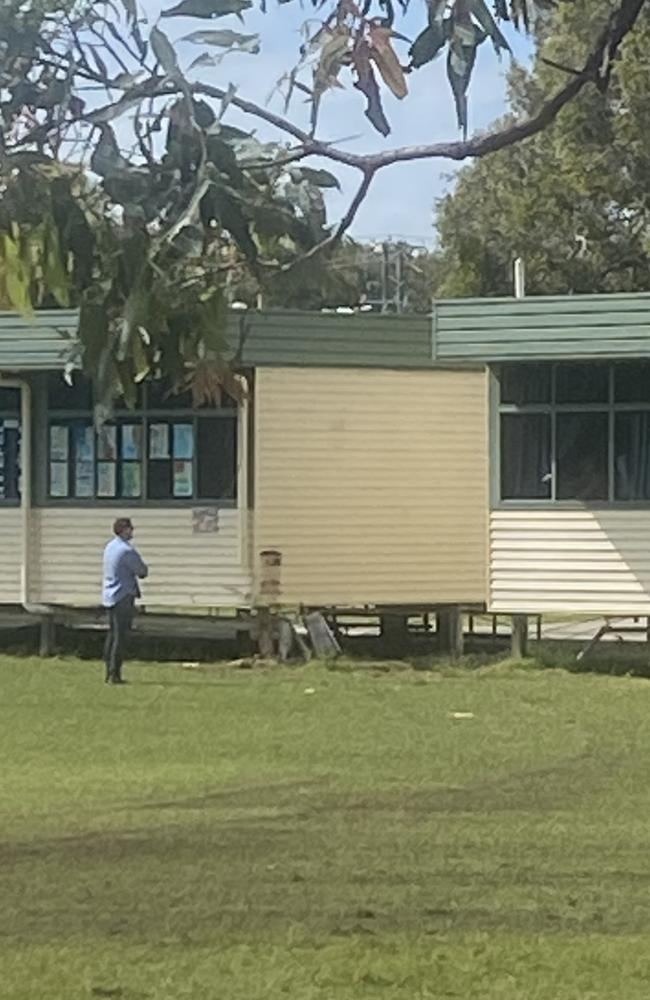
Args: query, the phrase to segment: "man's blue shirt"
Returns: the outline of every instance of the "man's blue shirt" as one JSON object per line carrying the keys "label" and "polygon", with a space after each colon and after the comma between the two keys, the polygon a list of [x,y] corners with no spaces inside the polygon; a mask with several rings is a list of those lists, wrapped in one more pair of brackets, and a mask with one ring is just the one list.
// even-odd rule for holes
{"label": "man's blue shirt", "polygon": [[149,569],[135,548],[127,541],[119,537],[115,537],[105,547],[103,559],[103,606],[112,607],[127,597],[140,597],[138,578],[146,578]]}

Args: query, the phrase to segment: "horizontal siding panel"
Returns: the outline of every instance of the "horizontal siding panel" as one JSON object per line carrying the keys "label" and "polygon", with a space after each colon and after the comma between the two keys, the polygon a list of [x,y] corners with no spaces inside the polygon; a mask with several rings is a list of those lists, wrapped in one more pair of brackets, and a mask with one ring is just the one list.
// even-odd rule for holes
{"label": "horizontal siding panel", "polygon": [[510,297],[448,299],[438,301],[435,305],[436,311],[443,311],[445,316],[460,315],[474,318],[479,310],[485,314],[500,313],[510,316],[515,308],[520,315],[537,315],[541,313],[556,312],[570,315],[583,313],[598,312],[611,307],[628,311],[642,311],[650,309],[650,293],[635,292],[633,293],[618,293],[575,295],[528,296],[521,299]]}
{"label": "horizontal siding panel", "polygon": [[[133,515],[136,528],[136,544],[149,565],[150,577],[143,583],[143,603],[164,606],[223,606],[246,605],[250,602],[251,578],[241,534],[242,515],[235,509],[219,510],[219,532],[197,535],[192,532],[191,509],[143,509]],[[98,605],[101,599],[101,559],[103,547],[110,536],[110,524],[123,511],[94,508],[41,508],[33,512],[35,563],[31,575],[31,601],[48,603]],[[74,545],[70,543],[70,525],[75,531]]]}
{"label": "horizontal siding panel", "polygon": [[49,310],[36,313],[28,317],[14,313],[0,312],[0,369],[11,370],[29,370],[61,367],[69,352],[77,326],[77,313],[69,310]]}
{"label": "horizontal siding panel", "polygon": [[[481,372],[434,371],[423,373],[348,368],[335,372],[324,369],[261,368],[257,374],[255,551],[273,547],[281,550],[281,601],[325,605],[479,603],[486,601],[487,424],[485,375]],[[460,417],[450,425],[448,415],[451,404]]]}
{"label": "horizontal siding panel", "polygon": [[494,511],[490,520],[490,609],[496,612],[525,612],[563,611],[569,613],[628,614],[650,614],[650,510],[583,510],[572,511]]}
{"label": "horizontal siding panel", "polygon": [[436,360],[492,362],[523,359],[646,357],[650,355],[650,297],[646,295],[602,296],[530,297],[522,299],[480,300],[461,302],[448,301],[435,304],[433,319],[433,355]]}
{"label": "horizontal siding panel", "polygon": [[[488,315],[482,319],[480,328],[472,330],[471,336],[474,343],[488,343],[503,340],[502,333],[507,330],[519,331],[524,330],[544,340],[565,339],[569,332],[563,324],[563,317],[555,313],[547,314],[534,314],[528,317],[522,316],[518,311],[513,315]],[[646,310],[634,313],[620,312],[605,312],[591,313],[581,317],[582,323],[576,325],[576,315],[565,316],[564,320],[570,327],[570,335],[572,339],[579,340],[596,336],[632,336],[642,337],[650,325],[650,305]],[[467,319],[462,318],[452,318],[440,323],[438,329],[446,331],[466,330]]]}
{"label": "horizontal siding panel", "polygon": [[0,603],[18,604],[21,599],[22,530],[22,521],[20,508],[0,508],[0,551],[2,555],[2,570],[0,574]]}

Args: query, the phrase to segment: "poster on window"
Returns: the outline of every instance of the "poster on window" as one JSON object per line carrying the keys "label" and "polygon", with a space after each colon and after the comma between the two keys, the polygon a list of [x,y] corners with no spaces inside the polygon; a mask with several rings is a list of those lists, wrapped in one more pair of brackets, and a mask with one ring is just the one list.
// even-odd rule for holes
{"label": "poster on window", "polygon": [[4,422],[0,420],[0,498],[6,498],[5,475],[5,437]]}
{"label": "poster on window", "polygon": [[77,462],[92,462],[94,458],[94,434],[92,426],[76,425],[73,430],[75,451],[75,458]]}
{"label": "poster on window", "polygon": [[127,461],[139,461],[141,454],[141,425],[126,424],[122,426],[121,451],[121,458]]}
{"label": "poster on window", "polygon": [[149,425],[149,457],[152,459],[170,459],[169,444],[169,425],[164,423],[157,423]]}
{"label": "poster on window", "polygon": [[50,496],[59,498],[68,496],[68,465],[64,462],[50,462]]}
{"label": "poster on window", "polygon": [[75,465],[75,496],[85,498],[94,496],[94,463],[91,461],[77,461]]}
{"label": "poster on window", "polygon": [[141,493],[141,467],[139,463],[129,462],[122,465],[121,475],[122,483],[121,495],[126,498],[131,498],[140,497]]}
{"label": "poster on window", "polygon": [[99,430],[97,448],[99,461],[106,462],[114,462],[117,458],[117,427],[109,425],[105,425]]}
{"label": "poster on window", "polygon": [[111,462],[106,462],[100,461],[97,465],[97,497],[114,497],[116,494],[116,465]]}
{"label": "poster on window", "polygon": [[193,492],[192,475],[192,461],[174,461],[173,466],[173,493],[174,497],[191,497]]}
{"label": "poster on window", "polygon": [[68,427],[64,425],[52,425],[50,428],[50,461],[54,463],[67,462],[68,458]]}
{"label": "poster on window", "polygon": [[194,437],[192,424],[175,424],[173,428],[173,449],[174,459],[179,460],[192,460],[193,454]]}

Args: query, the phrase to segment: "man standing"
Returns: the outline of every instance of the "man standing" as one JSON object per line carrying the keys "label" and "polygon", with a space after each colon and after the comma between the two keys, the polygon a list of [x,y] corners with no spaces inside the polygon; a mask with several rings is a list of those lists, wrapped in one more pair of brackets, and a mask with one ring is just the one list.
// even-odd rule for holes
{"label": "man standing", "polygon": [[132,624],[135,600],[141,596],[138,580],[146,578],[148,574],[148,568],[131,542],[134,532],[133,524],[129,518],[119,518],[114,522],[113,530],[115,537],[105,547],[103,559],[103,605],[108,609],[109,621],[109,630],[106,640],[104,654],[106,669],[105,683],[121,684],[125,683],[121,675],[126,639]]}

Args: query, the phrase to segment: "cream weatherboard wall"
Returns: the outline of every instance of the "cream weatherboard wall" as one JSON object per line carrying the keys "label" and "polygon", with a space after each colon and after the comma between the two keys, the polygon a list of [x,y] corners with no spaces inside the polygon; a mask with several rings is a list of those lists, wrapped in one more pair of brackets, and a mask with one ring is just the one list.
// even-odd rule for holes
{"label": "cream weatherboard wall", "polygon": [[21,587],[22,539],[22,523],[21,512],[18,507],[8,507],[0,509],[0,552],[2,552],[0,574],[0,603],[15,604],[20,603]]}
{"label": "cream weatherboard wall", "polygon": [[[246,556],[245,515],[238,509],[219,509],[217,533],[193,534],[191,508],[145,508],[129,511],[136,526],[135,543],[150,566],[150,578],[143,584],[143,604],[178,607],[202,606],[231,608],[250,602],[251,579]],[[103,545],[111,536],[111,526],[114,519],[125,514],[123,509],[45,507],[31,510],[29,586],[30,602],[77,605],[99,605],[101,598],[101,557]],[[20,524],[17,528],[17,545],[20,545]]]}
{"label": "cream weatherboard wall", "polygon": [[487,600],[487,459],[486,378],[484,372],[443,370],[413,371],[343,368],[267,368],[257,369],[255,428],[255,554],[269,548],[281,551],[281,602],[347,606],[447,602],[481,603]]}
{"label": "cream weatherboard wall", "polygon": [[491,515],[490,536],[490,610],[497,612],[518,612],[541,613],[547,611],[650,615],[650,510],[586,509],[567,510],[494,510]]}

